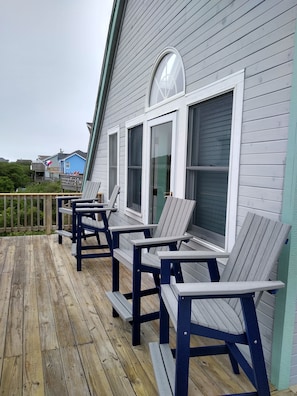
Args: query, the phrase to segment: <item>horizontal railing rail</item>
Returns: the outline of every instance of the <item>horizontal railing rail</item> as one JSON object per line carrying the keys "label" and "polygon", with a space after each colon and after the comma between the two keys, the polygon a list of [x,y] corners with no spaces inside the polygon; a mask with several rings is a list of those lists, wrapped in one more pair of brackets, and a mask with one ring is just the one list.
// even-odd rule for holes
{"label": "horizontal railing rail", "polygon": [[[40,231],[49,234],[53,232],[57,229],[57,196],[71,195],[72,194],[60,193],[0,193],[0,234],[3,234],[16,232],[31,232]],[[64,228],[71,227],[72,216],[65,215],[63,219],[64,224]],[[102,194],[99,194],[100,201],[102,201]],[[75,193],[76,196],[80,196],[80,193]]]}

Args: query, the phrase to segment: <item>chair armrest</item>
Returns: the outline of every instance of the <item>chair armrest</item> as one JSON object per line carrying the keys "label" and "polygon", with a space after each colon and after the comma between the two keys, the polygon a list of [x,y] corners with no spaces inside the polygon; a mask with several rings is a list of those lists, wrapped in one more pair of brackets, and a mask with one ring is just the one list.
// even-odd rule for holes
{"label": "chair armrest", "polygon": [[60,201],[67,200],[79,199],[80,196],[77,196],[78,195],[74,196],[56,196],[56,200],[62,200]]}
{"label": "chair armrest", "polygon": [[166,245],[176,242],[182,241],[186,241],[194,237],[191,235],[182,235],[180,236],[163,237],[153,238],[148,238],[133,240],[131,240],[131,243],[135,246],[144,248],[147,247],[157,246]]}
{"label": "chair armrest", "polygon": [[118,211],[117,210],[117,208],[111,207],[99,208],[101,207],[95,208],[84,207],[82,208],[76,208],[76,213],[82,214],[85,213],[89,214],[92,213],[100,213],[109,211],[114,212]]}
{"label": "chair armrest", "polygon": [[240,295],[253,293],[262,291],[275,290],[282,288],[286,285],[280,281],[247,281],[245,282],[241,281],[239,282],[212,282],[190,283],[178,283],[170,286],[176,291],[179,296],[187,296],[195,298],[208,297],[213,297],[217,296],[222,297],[229,297],[233,295]]}
{"label": "chair armrest", "polygon": [[158,252],[158,255],[161,260],[161,273],[162,283],[165,284],[169,282],[168,275],[168,265],[173,262],[178,263],[186,262],[201,263],[207,263],[210,278],[212,282],[218,282],[220,278],[220,274],[217,262],[217,258],[228,258],[230,254],[225,252],[211,251],[202,251],[190,250],[188,251],[166,251]]}
{"label": "chair armrest", "polygon": [[108,203],[104,203],[94,202],[94,200],[91,201],[93,202],[86,202],[78,201],[76,204],[76,208],[85,208],[83,207],[93,208],[91,207],[98,208],[107,207],[108,205]]}
{"label": "chair armrest", "polygon": [[120,234],[121,233],[126,233],[141,232],[146,230],[153,229],[157,227],[157,224],[153,224],[143,225],[137,224],[139,225],[135,225],[115,226],[109,227],[109,229],[112,233],[116,232]]}
{"label": "chair armrest", "polygon": [[72,198],[71,203],[74,203],[76,205],[80,203],[92,203],[97,199],[91,198],[93,199],[89,199],[75,198],[77,199],[73,199]]}
{"label": "chair armrest", "polygon": [[212,259],[223,258],[227,258],[229,257],[229,253],[213,251],[201,251],[191,250],[189,251],[166,251],[158,252],[158,255],[160,259],[172,260],[189,261],[193,261],[198,260],[200,261],[204,259],[207,260]]}

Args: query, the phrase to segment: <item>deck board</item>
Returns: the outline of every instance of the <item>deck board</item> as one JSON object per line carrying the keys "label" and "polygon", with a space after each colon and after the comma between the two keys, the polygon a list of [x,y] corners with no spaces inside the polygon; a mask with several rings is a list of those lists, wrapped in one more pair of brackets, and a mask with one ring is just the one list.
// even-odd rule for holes
{"label": "deck board", "polygon": [[[71,241],[64,238],[62,245],[57,244],[57,235],[40,236],[6,237],[0,238],[0,365],[1,374],[0,394],[9,395],[71,396],[76,395],[154,396],[158,394],[149,352],[148,342],[158,340],[158,320],[141,325],[142,345],[131,347],[131,327],[119,318],[112,318],[112,308],[104,292],[111,290],[111,258],[83,260],[83,271],[77,273],[75,259],[71,254]],[[189,394],[207,396],[233,392],[248,391],[252,389],[245,377],[233,375],[230,369],[229,363],[224,356],[191,359]],[[121,274],[124,279],[123,286],[128,290],[132,280],[129,271],[123,267]],[[158,307],[157,296],[148,296],[144,307]],[[207,343],[205,339],[195,337],[192,343],[199,345]],[[289,391],[284,392],[273,392],[274,396],[290,395]],[[152,279],[148,277],[144,282],[148,286]],[[173,329],[170,336],[173,341]]]}

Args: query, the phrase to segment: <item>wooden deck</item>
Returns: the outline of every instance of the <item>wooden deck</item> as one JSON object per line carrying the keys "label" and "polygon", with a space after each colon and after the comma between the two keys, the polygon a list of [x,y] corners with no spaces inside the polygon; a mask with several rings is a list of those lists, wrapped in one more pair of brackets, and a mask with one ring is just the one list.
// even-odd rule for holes
{"label": "wooden deck", "polygon": [[[158,395],[149,353],[148,342],[158,340],[158,321],[142,324],[142,345],[131,348],[131,330],[129,324],[124,324],[121,318],[112,318],[110,305],[104,292],[111,289],[111,259],[84,260],[82,273],[76,272],[75,260],[70,253],[70,240],[65,240],[62,246],[57,244],[57,235],[45,236],[8,237],[0,238],[0,353],[1,375],[0,394],[8,396],[15,395],[54,395],[61,396],[112,395],[119,396],[144,395],[153,396]],[[190,394],[210,396],[224,393],[248,391],[252,389],[242,374],[238,376],[232,374],[229,363],[224,357],[192,359],[191,370]],[[123,271],[123,277],[128,288],[131,279],[130,273]],[[147,305],[158,304],[156,296],[148,298]],[[271,393],[275,395],[284,396],[294,394],[289,391]],[[195,343],[205,342],[200,339],[194,339]]]}

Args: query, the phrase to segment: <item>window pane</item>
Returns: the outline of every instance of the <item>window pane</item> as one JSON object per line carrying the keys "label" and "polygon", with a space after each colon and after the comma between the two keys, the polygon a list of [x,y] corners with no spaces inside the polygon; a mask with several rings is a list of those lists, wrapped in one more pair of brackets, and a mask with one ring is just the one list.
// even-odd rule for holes
{"label": "window pane", "polygon": [[142,124],[133,128],[129,129],[128,134],[128,175],[127,198],[127,205],[129,208],[139,212],[141,211],[141,198],[142,176],[142,135],[143,129]]}
{"label": "window pane", "polygon": [[192,143],[191,148],[191,160],[190,162],[192,166],[228,166],[229,160],[231,130],[232,114],[232,106],[233,96],[231,92],[221,96],[201,103],[192,107],[190,111]]}
{"label": "window pane", "polygon": [[[225,232],[226,209],[227,203],[228,172],[189,171],[187,176],[187,180],[191,179],[193,189],[192,193],[196,200],[196,206],[193,218],[193,225],[199,226],[199,227],[224,236]],[[203,236],[199,230],[199,236]]]}
{"label": "window pane", "polygon": [[150,106],[154,105],[170,97],[171,97],[184,90],[184,78],[182,65],[180,60],[175,53],[167,53],[162,59],[159,64],[154,76],[151,88],[150,99]]}
{"label": "window pane", "polygon": [[142,164],[142,125],[129,129],[128,134],[128,166],[141,166]]}
{"label": "window pane", "polygon": [[110,135],[109,136],[109,162],[110,166],[117,166],[117,135],[118,134],[114,133]]}
{"label": "window pane", "polygon": [[112,133],[114,134],[109,135],[109,198],[115,186],[117,183],[117,137],[117,133]]}
{"label": "window pane", "polygon": [[230,92],[225,94],[198,104],[190,108],[189,115],[189,137],[187,167],[186,192],[187,198],[195,199],[197,203],[193,217],[192,232],[196,235],[224,247],[224,240],[226,224],[226,217],[228,190],[228,179],[232,116],[233,93]]}

